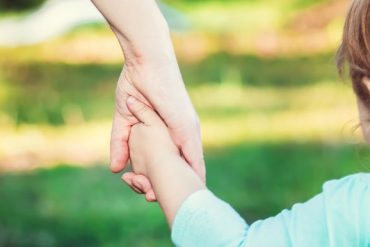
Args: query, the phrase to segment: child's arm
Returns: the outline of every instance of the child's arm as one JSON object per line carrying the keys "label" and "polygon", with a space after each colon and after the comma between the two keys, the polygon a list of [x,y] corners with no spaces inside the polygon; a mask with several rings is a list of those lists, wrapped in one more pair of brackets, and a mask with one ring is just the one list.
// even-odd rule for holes
{"label": "child's arm", "polygon": [[141,123],[134,125],[131,131],[129,142],[131,161],[135,172],[147,176],[151,182],[158,201],[166,217],[168,222],[171,226],[177,212],[181,205],[188,196],[195,192],[207,188],[201,180],[184,160],[180,155],[168,132],[167,127],[156,113],[148,107],[131,96],[127,102],[130,110]]}
{"label": "child's arm", "polygon": [[[207,247],[222,246],[226,247],[237,246],[244,241],[246,232],[248,227],[244,220],[226,203],[214,196],[211,192],[207,190],[205,184],[201,180],[180,155],[178,149],[173,142],[168,131],[167,127],[156,113],[151,109],[142,103],[132,98],[127,103],[130,110],[141,123],[134,125],[132,128],[129,140],[130,155],[133,168],[135,173],[144,175],[149,178],[160,205],[172,229],[172,239],[177,246]],[[123,179],[131,185],[140,185],[135,180],[138,176],[131,176],[124,175]]]}
{"label": "child's arm", "polygon": [[276,216],[256,222],[249,227],[229,205],[216,197],[206,189],[204,185],[181,157],[172,141],[167,128],[155,112],[138,101],[134,100],[128,105],[130,110],[142,123],[133,126],[129,142],[130,148],[130,154],[135,172],[145,175],[151,180],[155,193],[168,221],[172,227],[172,238],[177,246],[208,247],[221,246],[225,247],[248,246],[255,247],[330,246],[369,246],[370,240],[370,214],[368,209],[370,205],[370,174],[361,174],[350,176],[340,180],[328,182],[323,186],[323,192],[305,203],[293,205],[292,210],[285,210]]}
{"label": "child's arm", "polygon": [[169,156],[160,163],[154,165],[149,169],[148,174],[149,179],[151,182],[159,203],[165,215],[170,226],[172,227],[173,221],[179,208],[188,196],[199,190],[205,189],[205,185],[185,161],[180,156],[175,155]]}

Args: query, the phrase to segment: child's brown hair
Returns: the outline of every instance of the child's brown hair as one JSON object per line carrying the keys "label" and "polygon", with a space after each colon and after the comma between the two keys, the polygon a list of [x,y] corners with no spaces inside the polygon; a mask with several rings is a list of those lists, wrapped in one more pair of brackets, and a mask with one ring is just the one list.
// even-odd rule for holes
{"label": "child's brown hair", "polygon": [[351,78],[354,91],[362,102],[370,108],[370,95],[369,90],[363,82],[364,77],[370,77],[370,0],[353,0],[352,5],[351,5],[346,18],[343,33],[343,40],[337,54],[337,65],[340,73],[343,74],[344,67],[348,63],[349,74]]}

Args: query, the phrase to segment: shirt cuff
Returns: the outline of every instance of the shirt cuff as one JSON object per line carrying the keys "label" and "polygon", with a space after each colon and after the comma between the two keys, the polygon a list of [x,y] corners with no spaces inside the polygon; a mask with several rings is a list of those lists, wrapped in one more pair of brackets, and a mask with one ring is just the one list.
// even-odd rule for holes
{"label": "shirt cuff", "polygon": [[212,246],[240,246],[245,240],[248,228],[247,224],[231,206],[218,198],[214,194],[208,190],[200,190],[190,195],[182,204],[175,217],[172,228],[172,240],[176,246],[190,246],[194,247],[199,246],[205,247]]}

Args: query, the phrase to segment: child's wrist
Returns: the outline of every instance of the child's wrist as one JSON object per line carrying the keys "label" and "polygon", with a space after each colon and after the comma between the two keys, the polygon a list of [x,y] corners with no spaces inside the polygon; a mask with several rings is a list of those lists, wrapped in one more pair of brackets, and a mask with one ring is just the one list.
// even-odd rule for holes
{"label": "child's wrist", "polygon": [[160,170],[166,170],[169,165],[170,167],[174,160],[181,158],[179,154],[177,153],[164,153],[166,154],[159,155],[154,159],[153,159],[149,162],[148,163],[146,169],[147,173],[146,175],[150,180],[150,177],[154,175],[156,173],[160,172]]}

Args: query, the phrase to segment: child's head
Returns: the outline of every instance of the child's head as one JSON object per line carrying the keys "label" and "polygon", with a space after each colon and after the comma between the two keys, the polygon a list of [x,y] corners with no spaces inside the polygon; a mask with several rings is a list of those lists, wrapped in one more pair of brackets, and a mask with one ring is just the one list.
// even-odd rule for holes
{"label": "child's head", "polygon": [[346,18],[343,34],[343,40],[338,52],[338,67],[341,74],[346,64],[348,64],[349,72],[352,82],[353,87],[358,99],[360,114],[360,120],[364,135],[366,140],[370,143],[370,64],[370,0],[353,0]]}

